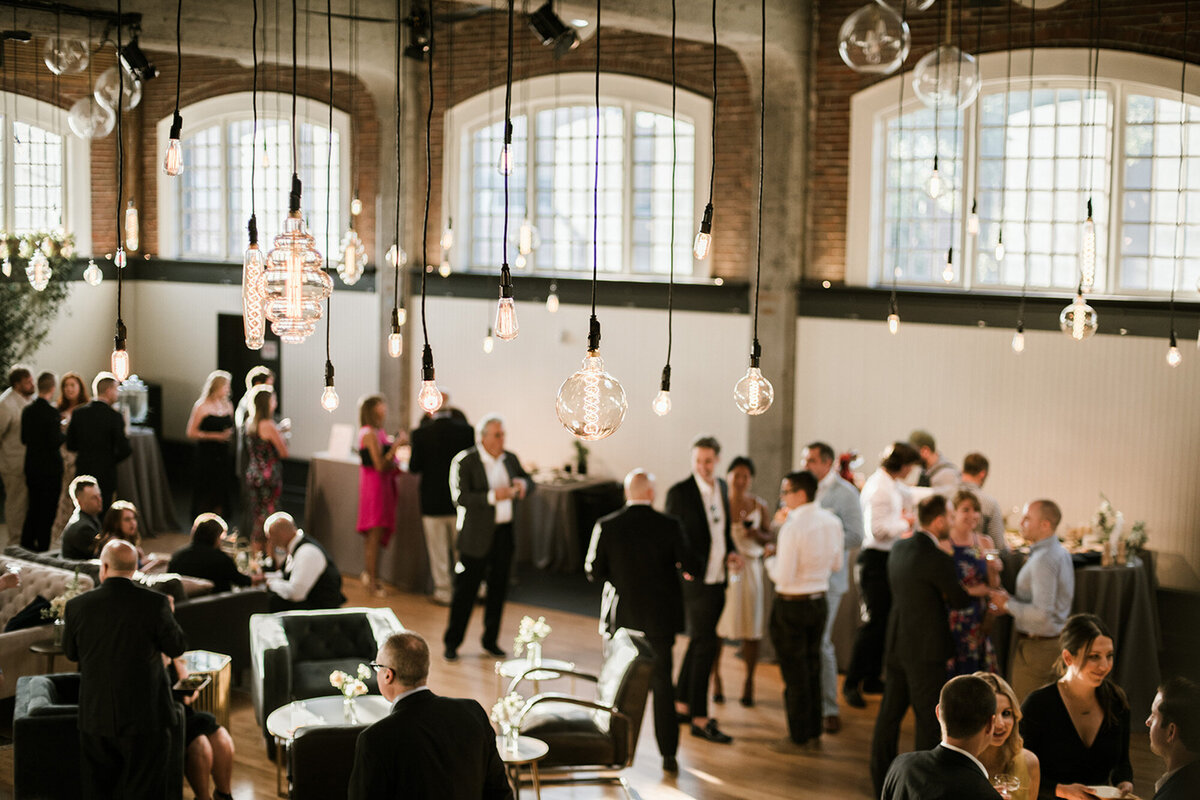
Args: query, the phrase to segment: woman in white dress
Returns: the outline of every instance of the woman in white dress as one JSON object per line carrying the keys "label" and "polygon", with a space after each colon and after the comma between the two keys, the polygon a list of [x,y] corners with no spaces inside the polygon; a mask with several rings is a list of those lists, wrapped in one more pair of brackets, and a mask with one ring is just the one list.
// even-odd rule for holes
{"label": "woman in white dress", "polygon": [[[766,631],[766,620],[764,593],[763,545],[773,539],[769,527],[771,515],[765,502],[750,492],[755,472],[753,462],[748,458],[740,456],[731,461],[727,474],[732,539],[745,564],[739,572],[730,574],[724,610],[716,629],[721,640],[740,641],[746,666],[746,677],[740,703],[748,708],[754,705],[753,679],[758,658],[759,644]],[[723,688],[719,672],[720,657],[714,661],[713,676],[714,702],[724,702]]]}

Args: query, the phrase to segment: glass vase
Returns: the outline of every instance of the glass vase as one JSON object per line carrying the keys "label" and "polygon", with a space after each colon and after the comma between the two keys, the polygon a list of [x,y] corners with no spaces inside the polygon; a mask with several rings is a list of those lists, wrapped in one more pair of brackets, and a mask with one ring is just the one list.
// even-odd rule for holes
{"label": "glass vase", "polygon": [[539,641],[533,641],[528,644],[526,648],[527,654],[527,661],[530,667],[540,667],[542,664],[542,643]]}
{"label": "glass vase", "polygon": [[358,724],[356,701],[354,697],[344,697],[343,706],[343,713],[344,721],[351,724]]}
{"label": "glass vase", "polygon": [[518,753],[519,747],[519,730],[515,725],[509,724],[502,724],[502,730],[504,746],[507,751],[514,755]]}
{"label": "glass vase", "polygon": [[65,620],[61,618],[55,618],[53,625],[53,642],[56,647],[62,647],[63,645],[65,629]]}

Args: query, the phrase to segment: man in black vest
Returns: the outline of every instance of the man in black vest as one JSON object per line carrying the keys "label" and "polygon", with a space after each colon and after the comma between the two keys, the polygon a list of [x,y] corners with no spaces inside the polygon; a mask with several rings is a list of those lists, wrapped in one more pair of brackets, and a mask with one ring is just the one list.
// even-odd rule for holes
{"label": "man in black vest", "polygon": [[60,448],[65,438],[59,412],[51,403],[57,384],[57,376],[52,372],[42,372],[37,379],[37,398],[23,409],[21,417],[21,440],[25,447],[24,471],[28,495],[28,508],[21,534],[21,545],[28,550],[39,552],[49,549],[51,531],[57,510],[64,466]]}
{"label": "man in black vest", "polygon": [[694,567],[685,547],[679,521],[652,508],[655,490],[653,476],[639,468],[627,474],[624,483],[627,506],[599,520],[594,527],[585,567],[590,580],[604,583],[601,608],[601,623],[610,635],[622,627],[643,631],[655,655],[652,684],[655,733],[665,772],[677,772],[678,725],[675,716],[672,682],[672,650],[676,634],[684,629],[683,597],[679,581],[681,568],[690,577]]}
{"label": "man in black vest", "polygon": [[264,523],[269,552],[277,556],[283,551],[286,555],[281,571],[267,574],[267,586],[271,593],[269,607],[272,612],[300,609],[320,609],[340,607],[346,599],[341,590],[341,574],[321,545],[296,527],[294,519],[286,512],[275,512]]}

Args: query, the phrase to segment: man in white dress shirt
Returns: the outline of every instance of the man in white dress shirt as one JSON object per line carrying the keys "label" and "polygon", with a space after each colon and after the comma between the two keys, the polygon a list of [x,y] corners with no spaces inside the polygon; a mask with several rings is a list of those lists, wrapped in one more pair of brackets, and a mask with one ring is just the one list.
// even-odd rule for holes
{"label": "man in white dress shirt", "polygon": [[865,535],[865,541],[858,557],[856,577],[860,592],[862,625],[858,630],[851,659],[843,686],[843,696],[850,705],[859,708],[866,707],[861,692],[882,693],[883,687],[881,676],[888,615],[891,608],[891,594],[888,577],[888,556],[894,542],[911,531],[914,518],[908,488],[903,482],[920,459],[916,450],[907,443],[895,442],[884,455],[879,468],[867,479],[860,497]]}
{"label": "man in white dress shirt", "polygon": [[827,618],[826,594],[831,574],[844,569],[843,528],[837,517],[814,502],[819,483],[811,472],[792,472],[781,483],[781,499],[784,505],[775,517],[783,521],[775,547],[767,545],[766,569],[775,586],[776,594],[770,621],[770,635],[777,654],[785,687],[784,696],[790,741],[782,744],[784,750],[819,740],[822,731],[821,638]]}
{"label": "man in white dress shirt", "polygon": [[275,512],[263,522],[269,549],[275,558],[282,560],[281,570],[266,574],[267,586],[271,593],[269,607],[272,612],[287,610],[337,608],[346,601],[341,591],[341,574],[322,546],[295,526],[295,520],[286,512]]}
{"label": "man in white dress shirt", "polygon": [[[0,480],[3,484],[5,493],[5,515],[9,540],[20,541],[28,504],[28,494],[25,476],[25,447],[21,439],[21,420],[24,409],[34,399],[35,387],[32,373],[29,368],[18,365],[9,371],[8,388],[0,394]],[[0,550],[8,541],[0,536]]]}
{"label": "man in white dress shirt", "polygon": [[843,569],[831,573],[826,597],[827,618],[821,641],[821,679],[823,728],[826,733],[837,733],[841,727],[837,693],[837,658],[832,639],[832,631],[842,598],[849,589],[850,554],[862,545],[864,537],[859,491],[834,470],[835,454],[831,446],[821,441],[808,444],[803,454],[803,467],[818,479],[816,501],[820,506],[834,514],[840,521],[844,532],[843,547]]}

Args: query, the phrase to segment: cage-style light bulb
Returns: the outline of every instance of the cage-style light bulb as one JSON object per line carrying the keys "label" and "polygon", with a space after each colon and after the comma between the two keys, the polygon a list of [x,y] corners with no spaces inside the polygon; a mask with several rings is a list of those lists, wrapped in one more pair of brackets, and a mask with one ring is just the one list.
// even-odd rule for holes
{"label": "cage-style light bulb", "polygon": [[747,372],[734,386],[734,401],[739,410],[750,416],[764,414],[773,404],[773,386],[767,378],[763,376],[759,365],[761,353],[760,344],[756,339],[753,344]]}
{"label": "cage-style light bulb", "polygon": [[332,278],[323,269],[324,259],[316,247],[315,240],[306,228],[300,211],[301,189],[299,177],[293,173],[288,216],[285,220],[283,232],[275,237],[274,246],[268,255],[264,278],[266,288],[265,315],[272,323],[272,329],[283,342],[291,344],[301,343],[315,331],[316,323],[323,317],[323,301],[330,296],[333,288]]}
{"label": "cage-style light bulb", "polygon": [[244,254],[242,284],[243,322],[245,343],[249,350],[260,350],[264,344],[266,322],[264,312],[266,293],[264,277],[266,261],[264,253],[258,245],[258,235],[256,217],[252,216],[248,222],[249,244]]}
{"label": "cage-style light bulb", "polygon": [[660,390],[654,398],[652,402],[652,409],[657,416],[664,416],[669,413],[671,409],[670,386],[670,366],[666,365],[663,370],[660,385]]}
{"label": "cage-style light bulb", "polygon": [[980,229],[980,219],[977,210],[977,199],[973,199],[971,210],[967,218],[967,231],[969,236],[978,236]]}
{"label": "cage-style light bulb", "polygon": [[83,273],[84,280],[91,286],[98,286],[103,280],[103,273],[93,259],[89,258],[88,264]]}
{"label": "cage-style light bulb", "polygon": [[694,241],[693,250],[693,254],[696,260],[704,260],[708,255],[711,250],[711,245],[712,239],[711,234],[713,210],[712,204],[708,203],[705,208],[699,231]]}
{"label": "cage-style light bulb", "polygon": [[367,262],[367,257],[365,244],[354,228],[350,227],[342,237],[338,267],[338,274],[344,284],[355,285],[364,273]]}
{"label": "cage-style light bulb", "polygon": [[889,331],[892,335],[897,335],[900,322],[899,314],[894,311],[887,316],[887,324]]}
{"label": "cage-style light bulb", "polygon": [[594,314],[589,323],[588,351],[581,368],[561,383],[556,396],[556,415],[561,424],[576,438],[587,441],[596,441],[606,438],[616,431],[622,423],[628,407],[625,391],[618,380],[606,371],[599,351],[600,325]]}
{"label": "cage-style light bulb", "polygon": [[359,197],[356,195],[352,200],[350,206],[350,212],[352,216],[358,216],[362,213],[363,205]]}
{"label": "cage-style light bulb", "polygon": [[[408,256],[405,250],[399,247],[394,243],[389,249],[385,255],[385,259],[388,265],[392,267],[398,266],[402,268],[408,264]],[[399,258],[399,263],[397,266],[397,258]]]}
{"label": "cage-style light bulb", "polygon": [[497,307],[494,328],[497,337],[505,341],[511,341],[518,336],[519,328],[513,295],[513,286],[508,265],[504,263],[501,272],[500,294]]}
{"label": "cage-style light bulb", "polygon": [[330,413],[337,409],[339,404],[339,398],[334,383],[334,369],[331,361],[327,359],[325,366],[325,384],[321,398],[321,405],[323,409]]}
{"label": "cage-style light bulb", "polygon": [[502,146],[498,160],[497,167],[500,174],[505,176],[509,176],[513,174],[514,159],[511,144],[506,142]]}
{"label": "cage-style light bulb", "polygon": [[948,284],[954,282],[955,274],[953,264],[953,248],[949,248],[942,273],[943,281]]}
{"label": "cage-style light bulb", "polygon": [[1025,351],[1025,338],[1023,325],[1018,325],[1016,330],[1013,335],[1011,342],[1011,347],[1014,353],[1019,354]]}
{"label": "cage-style light bulb", "polygon": [[1170,336],[1170,341],[1169,348],[1166,355],[1166,361],[1168,365],[1173,368],[1178,367],[1182,361],[1182,357],[1177,345],[1176,334],[1172,329]]}
{"label": "cage-style light bulb", "polygon": [[127,331],[123,322],[119,317],[116,326],[116,333],[114,339],[114,349],[111,355],[110,364],[110,370],[120,383],[130,376],[130,361],[128,352],[126,348]]}
{"label": "cage-style light bulb", "polygon": [[1090,292],[1094,286],[1096,267],[1096,232],[1091,210],[1092,203],[1089,198],[1088,205],[1088,214],[1083,226],[1083,232],[1080,256],[1081,278],[1081,288],[1083,292]]}
{"label": "cage-style light bulb", "polygon": [[133,200],[129,200],[125,212],[125,245],[127,250],[132,251],[138,251],[140,242],[139,235],[140,233],[138,212]]}
{"label": "cage-style light bulb", "polygon": [[26,268],[26,272],[29,282],[35,291],[41,292],[47,287],[51,276],[51,270],[48,258],[40,249],[36,249],[30,258]]}
{"label": "cage-style light bulb", "polygon": [[174,177],[179,176],[184,170],[184,165],[182,149],[180,142],[180,138],[182,126],[182,119],[177,110],[173,116],[169,137],[169,141],[163,164],[164,175]]}
{"label": "cage-style light bulb", "polygon": [[447,227],[442,232],[440,240],[440,245],[442,250],[447,251],[451,249],[454,243],[453,224],[452,220],[450,220]]}
{"label": "cage-style light bulb", "polygon": [[488,328],[485,336],[483,340],[482,349],[485,354],[492,354],[494,347],[493,328]]}
{"label": "cage-style light bulb", "polygon": [[558,312],[560,301],[557,292],[556,282],[552,281],[546,301],[546,308],[547,312],[553,314]]}
{"label": "cage-style light bulb", "polygon": [[127,256],[123,246],[118,248],[113,259],[114,263],[117,268],[122,269],[127,265]]}
{"label": "cage-style light bulb", "polygon": [[1075,341],[1083,341],[1095,334],[1098,327],[1098,316],[1094,309],[1084,301],[1082,291],[1076,295],[1073,302],[1062,310],[1060,314],[1060,329]]}

